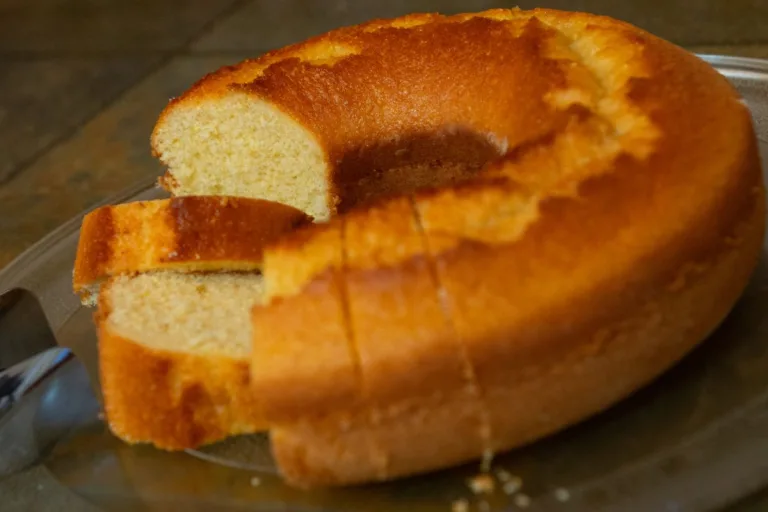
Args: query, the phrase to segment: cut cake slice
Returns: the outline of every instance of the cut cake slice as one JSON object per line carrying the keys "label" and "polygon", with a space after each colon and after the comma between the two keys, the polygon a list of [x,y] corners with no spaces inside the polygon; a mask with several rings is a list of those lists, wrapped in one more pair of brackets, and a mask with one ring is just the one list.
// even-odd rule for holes
{"label": "cut cake slice", "polygon": [[136,202],[100,207],[85,216],[81,228],[73,279],[73,289],[87,302],[103,280],[111,276],[155,270],[200,271],[251,271],[260,269],[264,246],[286,232],[311,221],[310,217],[295,208],[266,200],[221,196],[189,196],[177,198]]}

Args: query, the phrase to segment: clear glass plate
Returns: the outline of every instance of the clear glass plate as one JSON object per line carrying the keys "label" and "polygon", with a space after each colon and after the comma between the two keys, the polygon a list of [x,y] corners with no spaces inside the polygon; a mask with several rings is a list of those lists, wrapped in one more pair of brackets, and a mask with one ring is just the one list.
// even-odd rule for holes
{"label": "clear glass plate", "polygon": [[[723,326],[691,355],[653,384],[611,409],[557,435],[499,458],[496,465],[523,479],[523,490],[531,499],[529,511],[700,511],[717,509],[768,484],[768,296],[768,257],[763,258],[748,290]],[[78,357],[53,374],[25,407],[23,428],[46,446],[42,462],[58,480],[82,497],[109,510],[325,510],[329,511],[450,510],[454,500],[468,498],[471,510],[483,510],[485,500],[489,510],[518,510],[513,500],[502,493],[482,499],[472,495],[465,482],[478,471],[475,464],[397,482],[350,489],[303,492],[284,486],[276,475],[265,435],[240,437],[191,453],[164,453],[148,447],[130,447],[111,436],[98,415],[98,388],[91,387],[97,374],[95,336],[90,311],[83,309],[71,291],[71,276],[81,215],[48,236],[0,272],[0,290],[20,286],[37,293],[60,343],[72,349]],[[768,154],[768,63],[760,60],[706,56],[741,92],[754,115],[764,159]],[[152,183],[143,183],[108,202],[118,202],[162,197]],[[569,498],[565,504],[557,499],[556,489],[568,489]]]}

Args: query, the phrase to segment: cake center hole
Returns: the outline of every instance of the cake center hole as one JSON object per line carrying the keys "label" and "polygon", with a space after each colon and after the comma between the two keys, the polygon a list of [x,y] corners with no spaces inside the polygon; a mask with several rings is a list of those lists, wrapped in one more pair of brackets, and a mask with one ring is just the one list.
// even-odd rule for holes
{"label": "cake center hole", "polygon": [[334,180],[341,199],[337,210],[341,213],[353,207],[372,202],[381,198],[406,194],[421,189],[446,186],[470,179],[488,162],[499,157],[505,150],[502,144],[489,134],[482,134],[466,129],[452,129],[439,132],[417,133],[350,149],[343,154]]}

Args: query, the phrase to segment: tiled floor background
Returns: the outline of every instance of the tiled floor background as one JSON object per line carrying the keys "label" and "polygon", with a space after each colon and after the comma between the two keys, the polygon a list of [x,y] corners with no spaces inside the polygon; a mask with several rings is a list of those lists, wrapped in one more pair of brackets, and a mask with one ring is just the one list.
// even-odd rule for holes
{"label": "tiled floor background", "polygon": [[[768,0],[521,0],[517,1],[467,0],[163,0],[0,0],[0,267],[38,239],[75,214],[143,178],[156,175],[162,170],[149,154],[148,136],[162,105],[208,71],[341,25],[418,11],[460,12],[518,5],[524,8],[539,6],[588,11],[620,17],[695,51],[768,58]],[[88,510],[39,469],[0,482],[0,510]],[[736,511],[768,511],[768,492],[745,501]]]}

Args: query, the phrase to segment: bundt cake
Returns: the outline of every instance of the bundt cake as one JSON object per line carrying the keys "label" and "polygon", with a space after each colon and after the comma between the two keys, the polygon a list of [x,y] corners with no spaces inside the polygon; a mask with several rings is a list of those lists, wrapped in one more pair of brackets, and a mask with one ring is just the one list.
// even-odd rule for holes
{"label": "bundt cake", "polygon": [[[166,107],[152,134],[153,151],[169,167],[161,183],[175,196],[219,194],[267,199],[295,207],[319,221],[286,234],[263,251],[264,300],[253,306],[249,382],[282,473],[291,484],[307,487],[391,479],[490,456],[548,435],[604,409],[658,376],[705,338],[731,310],[755,267],[764,240],[765,192],[750,113],[728,81],[696,56],[626,23],[597,15],[542,10],[498,10],[454,16],[413,15],[340,29],[211,73]],[[202,402],[219,393],[198,388]]]}

